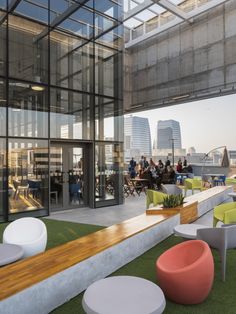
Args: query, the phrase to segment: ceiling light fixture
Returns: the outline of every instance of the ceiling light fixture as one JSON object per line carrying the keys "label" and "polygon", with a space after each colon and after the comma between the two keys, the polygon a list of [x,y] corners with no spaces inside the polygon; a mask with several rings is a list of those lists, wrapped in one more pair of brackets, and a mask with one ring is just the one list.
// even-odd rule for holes
{"label": "ceiling light fixture", "polygon": [[31,85],[31,89],[35,91],[42,91],[46,88],[44,86],[40,85],[37,84],[38,83],[40,84],[41,83],[40,76],[36,76],[35,75],[34,80],[36,83],[36,84],[33,84]]}
{"label": "ceiling light fixture", "polygon": [[31,89],[35,91],[43,91],[45,88],[43,86],[35,85],[31,85]]}

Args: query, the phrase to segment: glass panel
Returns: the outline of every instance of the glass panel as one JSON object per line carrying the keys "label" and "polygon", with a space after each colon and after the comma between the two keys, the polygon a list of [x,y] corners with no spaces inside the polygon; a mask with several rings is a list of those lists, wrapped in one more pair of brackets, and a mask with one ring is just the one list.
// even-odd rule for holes
{"label": "glass panel", "polygon": [[40,209],[48,207],[48,141],[30,140],[25,141],[23,140],[9,139],[9,152],[8,156],[9,170],[9,213],[13,213],[29,211]]}
{"label": "glass panel", "polygon": [[119,26],[100,36],[96,41],[96,43],[99,43],[107,46],[114,49],[122,50],[123,48],[123,26]]}
{"label": "glass panel", "polygon": [[95,185],[95,201],[98,202],[106,200],[110,200],[115,199],[118,203],[118,200],[123,192],[121,188],[122,184],[121,183],[122,176],[123,158],[123,153],[119,144],[97,144],[95,150],[95,172],[96,176]]}
{"label": "glass panel", "polygon": [[122,112],[118,111],[122,111],[120,106],[119,101],[106,98],[102,97],[95,97],[95,136],[96,140],[103,140],[112,141],[114,140],[119,141],[123,141],[123,119]]}
{"label": "glass panel", "polygon": [[59,23],[58,29],[68,32],[70,32],[74,35],[89,39],[93,37],[93,15],[92,11],[84,9],[85,8],[79,8],[60,24]]}
{"label": "glass panel", "polygon": [[[108,0],[102,0],[104,1],[99,0],[95,0],[94,3],[94,9],[102,13],[103,13],[109,17],[110,17],[117,20],[121,20],[122,18],[122,4],[120,3],[119,5],[112,1]],[[118,2],[117,0],[116,2]]]}
{"label": "glass panel", "polygon": [[[6,76],[6,27],[5,23],[1,25],[0,26],[0,75]],[[1,13],[0,15],[0,20],[1,18]]]}
{"label": "glass panel", "polygon": [[37,85],[37,87],[43,90],[32,90],[36,85],[31,85],[26,83],[11,81],[9,83],[9,135],[12,136],[37,137],[48,137],[48,112],[47,89],[43,86]]}
{"label": "glass panel", "polygon": [[7,8],[7,0],[0,0],[0,7],[1,9],[6,10]]}
{"label": "glass panel", "polygon": [[50,134],[51,138],[80,139],[91,139],[91,131],[90,108],[92,101],[93,97],[86,94],[78,93],[66,90],[55,89],[51,88],[50,99],[51,97],[50,110]]}
{"label": "glass panel", "polygon": [[10,76],[16,78],[34,82],[39,83],[43,83],[48,81],[48,38],[47,36],[40,40],[37,36],[45,29],[45,26],[40,25],[31,21],[18,17],[10,15],[9,18],[9,70]]}
{"label": "glass panel", "polygon": [[[4,139],[0,139],[0,221],[3,221],[3,217],[7,210],[7,184],[6,157],[6,140]],[[11,191],[9,188],[9,193],[10,195]]]}
{"label": "glass panel", "polygon": [[18,6],[16,7],[15,12],[16,12],[21,15],[28,17],[34,20],[39,21],[43,23],[48,24],[48,5],[49,1],[40,1],[36,0],[32,1],[25,1],[21,0]]}
{"label": "glass panel", "polygon": [[99,94],[117,98],[122,98],[123,71],[122,66],[122,53],[112,49],[96,44],[95,47],[95,92]]}
{"label": "glass panel", "polygon": [[64,209],[75,207],[84,204],[84,175],[83,152],[83,148],[79,147],[75,147],[66,145],[55,145],[50,148],[50,198],[51,208]]}
{"label": "glass panel", "polygon": [[51,56],[50,60],[51,68],[51,83],[55,85],[76,90],[91,92],[93,91],[93,79],[92,81],[93,73],[93,45],[75,37],[71,36],[58,32],[52,32],[51,36],[50,47]]}
{"label": "glass panel", "polygon": [[6,90],[5,81],[1,79],[0,80],[0,136],[5,136],[6,134],[6,102],[7,104],[6,95]]}

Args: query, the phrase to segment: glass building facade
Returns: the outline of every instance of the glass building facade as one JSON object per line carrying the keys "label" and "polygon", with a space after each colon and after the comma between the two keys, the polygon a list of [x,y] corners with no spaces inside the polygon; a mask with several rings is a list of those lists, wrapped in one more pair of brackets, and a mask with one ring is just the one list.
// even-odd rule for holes
{"label": "glass building facade", "polygon": [[0,221],[8,221],[24,215],[37,216],[48,215],[50,211],[83,206],[96,207],[119,204],[123,201],[122,187],[123,145],[122,57],[123,45],[122,7],[121,0],[73,0],[12,0],[6,1],[0,0],[0,179]]}

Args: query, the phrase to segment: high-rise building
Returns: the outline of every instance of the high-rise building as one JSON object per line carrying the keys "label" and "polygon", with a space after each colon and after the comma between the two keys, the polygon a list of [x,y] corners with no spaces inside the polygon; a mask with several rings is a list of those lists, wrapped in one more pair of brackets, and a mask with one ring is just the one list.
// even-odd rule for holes
{"label": "high-rise building", "polygon": [[174,140],[174,148],[177,149],[182,149],[181,133],[180,129],[180,125],[178,121],[172,120],[161,120],[157,122],[156,137],[157,137],[156,146],[157,149],[172,149],[172,143]]}
{"label": "high-rise building", "polygon": [[151,145],[151,136],[149,123],[148,118],[144,118],[135,116],[129,116],[124,118],[124,145],[125,157],[129,158],[133,156],[140,156],[142,155],[151,156],[152,152]]}

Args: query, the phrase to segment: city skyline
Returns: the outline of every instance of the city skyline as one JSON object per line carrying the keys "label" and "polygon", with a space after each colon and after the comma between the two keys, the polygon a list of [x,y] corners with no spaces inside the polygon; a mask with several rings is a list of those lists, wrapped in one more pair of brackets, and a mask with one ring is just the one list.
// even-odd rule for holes
{"label": "city skyline", "polygon": [[179,121],[181,130],[182,140],[182,147],[186,149],[187,152],[190,147],[195,147],[196,151],[205,153],[216,147],[226,145],[227,149],[230,150],[236,149],[235,136],[234,137],[235,129],[236,103],[236,95],[228,95],[225,96],[192,102],[170,106],[152,110],[134,113],[133,116],[145,117],[148,118],[150,126],[152,144],[155,136],[155,129],[157,121],[162,120],[174,119],[174,120]]}

